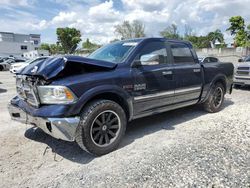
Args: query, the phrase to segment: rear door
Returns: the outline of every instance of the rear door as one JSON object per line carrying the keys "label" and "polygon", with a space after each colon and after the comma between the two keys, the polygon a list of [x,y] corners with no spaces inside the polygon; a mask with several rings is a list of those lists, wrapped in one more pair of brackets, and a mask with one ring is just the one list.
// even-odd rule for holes
{"label": "rear door", "polygon": [[145,113],[149,113],[155,110],[172,104],[174,99],[174,95],[175,83],[173,73],[173,67],[170,63],[170,58],[167,52],[166,45],[165,41],[155,41],[147,43],[139,52],[136,61],[140,60],[141,56],[147,55],[158,54],[160,58],[158,62],[155,62],[150,65],[144,65],[136,68],[132,68],[132,72],[134,80],[134,89],[133,93],[134,97],[134,114],[136,115]]}
{"label": "rear door", "polygon": [[174,103],[196,103],[198,100],[200,96],[202,87],[202,71],[201,66],[196,58],[192,52],[191,48],[188,44],[179,42],[171,42],[170,45],[171,57],[173,62],[174,70],[174,80],[176,81],[175,96]]}

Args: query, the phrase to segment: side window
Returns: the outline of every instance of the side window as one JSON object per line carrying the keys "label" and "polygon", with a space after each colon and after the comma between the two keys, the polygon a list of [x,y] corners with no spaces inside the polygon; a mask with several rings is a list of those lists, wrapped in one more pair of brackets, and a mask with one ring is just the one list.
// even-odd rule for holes
{"label": "side window", "polygon": [[195,62],[193,56],[189,47],[184,44],[178,43],[172,43],[171,46],[171,50],[173,55],[174,63],[179,64],[179,63],[182,64],[184,63],[189,64],[194,64]]}
{"label": "side window", "polygon": [[209,61],[210,63],[209,58],[205,58],[203,61],[203,63],[209,63]]}
{"label": "side window", "polygon": [[151,61],[151,64],[149,62],[148,65],[153,65],[168,63],[167,62],[167,51],[166,46],[164,42],[151,42],[147,44],[146,44],[142,49],[139,54],[138,59],[142,61]]}
{"label": "side window", "polygon": [[210,58],[210,62],[219,62],[219,60],[217,58],[211,57]]}

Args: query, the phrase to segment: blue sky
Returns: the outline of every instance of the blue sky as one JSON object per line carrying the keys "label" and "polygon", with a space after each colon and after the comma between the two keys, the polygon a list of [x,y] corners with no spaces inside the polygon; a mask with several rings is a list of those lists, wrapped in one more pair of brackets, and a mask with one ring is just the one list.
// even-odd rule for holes
{"label": "blue sky", "polygon": [[250,0],[160,0],[96,0],[7,0],[0,0],[0,31],[20,33],[38,33],[42,35],[42,41],[51,43],[56,42],[56,27],[75,27],[81,31],[83,41],[90,37],[90,40],[99,43],[106,43],[113,39],[119,37],[114,32],[114,26],[126,20],[131,21],[137,19],[141,21],[145,24],[146,32],[147,36],[159,36],[159,32],[169,25],[173,23],[178,25],[180,33],[183,32],[185,25],[189,25],[195,34],[200,35],[206,34],[217,29],[221,29],[225,35],[226,41],[233,41],[229,33],[225,31],[229,25],[228,20],[231,16],[240,15],[244,17],[247,24],[250,24],[250,13],[249,8]]}

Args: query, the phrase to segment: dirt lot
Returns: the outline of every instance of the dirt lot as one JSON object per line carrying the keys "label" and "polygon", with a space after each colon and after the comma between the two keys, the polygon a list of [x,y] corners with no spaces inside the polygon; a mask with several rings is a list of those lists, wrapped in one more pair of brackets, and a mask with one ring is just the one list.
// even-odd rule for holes
{"label": "dirt lot", "polygon": [[129,124],[127,133],[119,149],[105,156],[96,158],[83,151],[75,144],[54,139],[37,129],[11,121],[7,111],[6,105],[11,97],[15,95],[14,77],[6,72],[0,72],[0,95],[0,187],[108,187],[194,187],[198,186],[205,187],[250,187],[250,89],[235,89],[232,95],[227,95],[224,106],[222,111],[216,114],[208,114],[199,107],[191,107],[137,120]]}

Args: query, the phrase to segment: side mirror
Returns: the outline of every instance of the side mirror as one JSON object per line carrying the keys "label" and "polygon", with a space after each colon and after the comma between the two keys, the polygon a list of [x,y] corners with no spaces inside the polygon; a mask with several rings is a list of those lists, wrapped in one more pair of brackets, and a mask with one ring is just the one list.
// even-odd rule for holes
{"label": "side mirror", "polygon": [[142,55],[140,59],[141,65],[145,66],[150,65],[158,65],[160,61],[160,56],[157,54],[145,54],[147,55]]}
{"label": "side mirror", "polygon": [[238,62],[243,62],[243,59],[238,59]]}

